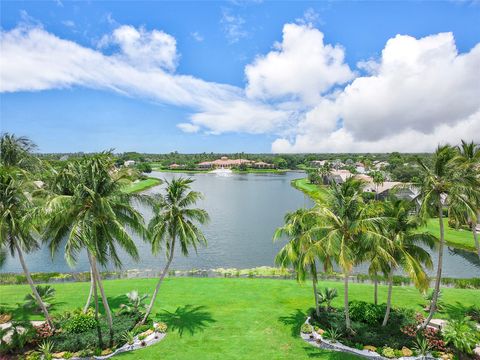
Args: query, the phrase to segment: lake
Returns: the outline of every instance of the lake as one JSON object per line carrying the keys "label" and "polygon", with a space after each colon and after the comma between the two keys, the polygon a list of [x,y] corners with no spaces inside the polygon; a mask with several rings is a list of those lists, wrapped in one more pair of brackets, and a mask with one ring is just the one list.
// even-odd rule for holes
{"label": "lake", "polygon": [[[204,193],[204,199],[197,205],[207,210],[211,218],[210,223],[202,228],[209,244],[206,248],[199,248],[197,255],[193,250],[187,259],[178,253],[171,267],[176,270],[224,268],[250,268],[265,265],[273,267],[275,255],[284,242],[272,243],[272,236],[275,229],[282,224],[285,213],[301,207],[309,207],[313,204],[311,200],[289,185],[294,178],[304,177],[303,173],[289,172],[285,174],[232,174],[228,176],[221,176],[214,174],[196,174],[190,175],[195,181],[192,185],[193,189]],[[480,262],[474,253],[445,248],[443,276],[468,278],[480,276]],[[63,257],[63,253],[56,254],[52,262],[48,249],[44,247],[36,252],[25,256],[32,272],[51,272],[88,271],[88,261],[85,255],[80,256],[75,268],[70,270]],[[126,256],[122,255],[124,269],[159,269],[165,262],[165,255],[153,256],[149,245],[138,239],[137,244],[141,259],[138,264]],[[1,272],[22,272],[17,259],[9,258]],[[181,174],[153,172],[151,176],[169,180],[176,176],[187,176]],[[136,206],[148,221],[152,215],[149,209],[137,204]],[[160,192],[163,188],[159,186],[148,190],[144,193],[151,194]],[[364,272],[366,267],[360,266],[357,271]],[[432,257],[436,262],[436,254]]]}

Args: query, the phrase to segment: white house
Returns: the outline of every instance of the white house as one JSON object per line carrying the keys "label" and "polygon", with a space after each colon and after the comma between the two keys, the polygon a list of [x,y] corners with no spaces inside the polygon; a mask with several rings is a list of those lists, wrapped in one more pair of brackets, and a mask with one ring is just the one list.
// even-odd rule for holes
{"label": "white house", "polygon": [[128,160],[124,161],[124,166],[126,167],[130,167],[135,165],[135,161],[133,160]]}

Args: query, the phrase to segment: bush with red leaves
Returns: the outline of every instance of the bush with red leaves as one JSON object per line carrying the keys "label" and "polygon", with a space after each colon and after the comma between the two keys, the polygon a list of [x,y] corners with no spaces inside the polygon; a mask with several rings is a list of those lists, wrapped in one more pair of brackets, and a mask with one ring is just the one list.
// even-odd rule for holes
{"label": "bush with red leaves", "polygon": [[53,335],[53,332],[49,325],[47,323],[43,323],[43,324],[36,326],[34,326],[36,333],[36,337],[42,339],[48,338],[49,337]]}

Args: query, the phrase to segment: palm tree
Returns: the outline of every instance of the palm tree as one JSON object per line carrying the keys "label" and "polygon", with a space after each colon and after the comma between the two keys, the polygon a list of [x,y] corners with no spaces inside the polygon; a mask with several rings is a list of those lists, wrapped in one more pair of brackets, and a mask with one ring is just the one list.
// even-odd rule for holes
{"label": "palm tree", "polygon": [[331,163],[327,162],[325,162],[319,169],[319,173],[322,178],[322,180],[323,184],[327,184],[329,182],[329,178],[332,172],[332,167]]}
{"label": "palm tree", "polygon": [[[479,194],[474,191],[470,191],[464,194],[469,200],[476,207],[476,211],[472,212],[462,203],[450,204],[449,217],[452,217],[463,223],[469,223],[471,228],[478,256],[480,259],[480,245],[477,232],[477,226],[480,222],[480,199]],[[458,153],[455,161],[461,170],[466,172],[472,176],[480,176],[480,145],[476,144],[473,142],[468,143],[462,140],[461,145],[456,147]]]}
{"label": "palm tree", "polygon": [[318,281],[317,272],[317,261],[323,262],[325,270],[329,270],[331,267],[330,258],[323,248],[317,246],[313,246],[316,242],[314,230],[316,226],[316,214],[310,210],[300,209],[294,212],[288,213],[285,217],[285,225],[276,230],[274,236],[274,241],[282,240],[285,235],[289,239],[288,243],[279,251],[274,261],[283,268],[291,267],[295,270],[297,281],[304,281],[308,273],[311,276],[315,301],[315,310],[318,317],[320,315],[319,304],[319,299],[316,285]]}
{"label": "palm tree", "polygon": [[346,325],[347,329],[351,329],[351,323],[349,315],[348,284],[350,274],[354,265],[358,263],[360,258],[358,254],[363,242],[377,237],[381,237],[380,226],[385,222],[384,218],[369,213],[370,209],[366,207],[361,196],[364,186],[363,182],[352,177],[341,184],[332,183],[330,186],[330,197],[323,203],[318,203],[314,211],[317,213],[319,224],[316,231],[319,235],[319,239],[314,246],[318,248],[325,248],[329,254],[335,254],[336,261],[343,271],[344,279],[344,305]]}
{"label": "palm tree", "polygon": [[385,178],[382,172],[380,171],[373,171],[370,175],[372,178],[372,180],[375,185],[375,199],[378,200],[378,189],[381,184],[382,186],[385,181]]}
{"label": "palm tree", "polygon": [[142,321],[144,324],[152,310],[161,285],[167,273],[173,259],[176,245],[178,241],[183,256],[188,256],[189,247],[193,247],[196,251],[199,244],[206,244],[206,239],[198,225],[207,223],[209,219],[208,213],[204,210],[199,208],[192,208],[202,197],[201,193],[190,190],[190,185],[194,180],[185,178],[175,178],[166,183],[165,194],[160,194],[154,198],[153,205],[154,214],[148,225],[153,254],[157,254],[163,245],[165,247],[167,262],[160,276],[149,305]]}
{"label": "palm tree", "polygon": [[443,256],[443,252],[445,240],[444,233],[444,213],[445,199],[450,204],[461,204],[471,212],[476,211],[476,208],[464,194],[473,193],[478,194],[480,188],[480,184],[478,178],[470,172],[463,171],[456,161],[456,152],[454,148],[448,145],[438,147],[433,157],[433,162],[431,167],[427,166],[421,159],[417,159],[421,175],[414,181],[413,186],[419,192],[414,201],[420,203],[419,215],[425,223],[434,210],[437,214],[440,228],[438,254],[438,259],[434,290],[430,311],[422,326],[424,328],[428,325],[434,314],[440,288],[442,274]]}
{"label": "palm tree", "polygon": [[393,281],[393,273],[397,268],[401,268],[413,281],[416,287],[423,291],[427,291],[429,284],[429,279],[423,267],[431,269],[432,265],[431,257],[428,251],[426,251],[422,245],[433,249],[435,242],[435,237],[427,232],[419,233],[417,229],[420,225],[418,219],[410,215],[413,204],[399,199],[393,199],[384,203],[384,215],[392,220],[384,229],[385,238],[389,240],[390,247],[387,249],[394,261],[383,264],[388,270],[388,282],[387,307],[382,326],[386,326],[390,315]]}
{"label": "palm tree", "polygon": [[[121,263],[116,246],[120,247],[137,261],[139,257],[136,246],[129,232],[133,232],[146,238],[146,232],[141,215],[129,204],[132,196],[121,191],[123,185],[118,179],[114,179],[112,175],[113,167],[113,160],[110,153],[103,153],[91,157],[87,157],[66,167],[59,177],[69,176],[72,183],[70,190],[60,186],[52,193],[45,206],[45,214],[46,222],[43,237],[49,244],[52,255],[59,249],[63,239],[67,239],[64,250],[67,263],[71,265],[75,264],[78,254],[81,250],[86,249],[94,281],[94,291],[95,303],[97,299],[96,286],[100,292],[110,332],[110,347],[113,343],[113,323],[112,316],[98,268],[98,264],[105,266],[111,262],[117,267],[121,267]],[[60,183],[65,186],[65,181]]]}
{"label": "palm tree", "polygon": [[33,295],[44,315],[47,322],[51,329],[55,329],[53,325],[46,306],[42,300],[35,286],[23,254],[25,252],[30,252],[38,249],[39,245],[32,233],[37,227],[38,224],[34,221],[33,212],[33,203],[31,197],[28,193],[28,183],[25,179],[24,174],[25,173],[14,167],[0,166],[0,241],[1,247],[9,248],[12,256],[17,255]]}
{"label": "palm tree", "polygon": [[50,328],[54,329],[48,310],[37,291],[22,252],[29,252],[38,249],[39,244],[31,232],[37,230],[38,224],[34,219],[33,213],[35,207],[31,195],[32,189],[28,171],[30,164],[34,161],[30,151],[35,148],[35,144],[26,137],[17,137],[12,134],[4,133],[0,139],[0,237],[0,248],[9,248],[12,256],[17,254],[28,283],[37,302],[43,313]]}

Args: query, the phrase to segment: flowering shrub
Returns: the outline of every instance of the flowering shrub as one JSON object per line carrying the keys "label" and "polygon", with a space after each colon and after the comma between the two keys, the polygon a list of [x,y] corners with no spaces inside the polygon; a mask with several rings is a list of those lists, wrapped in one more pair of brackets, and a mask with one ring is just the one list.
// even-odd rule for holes
{"label": "flowering shrub", "polygon": [[34,326],[36,333],[36,337],[40,338],[41,339],[47,338],[53,335],[53,332],[49,325],[46,322],[42,324],[37,326]]}

